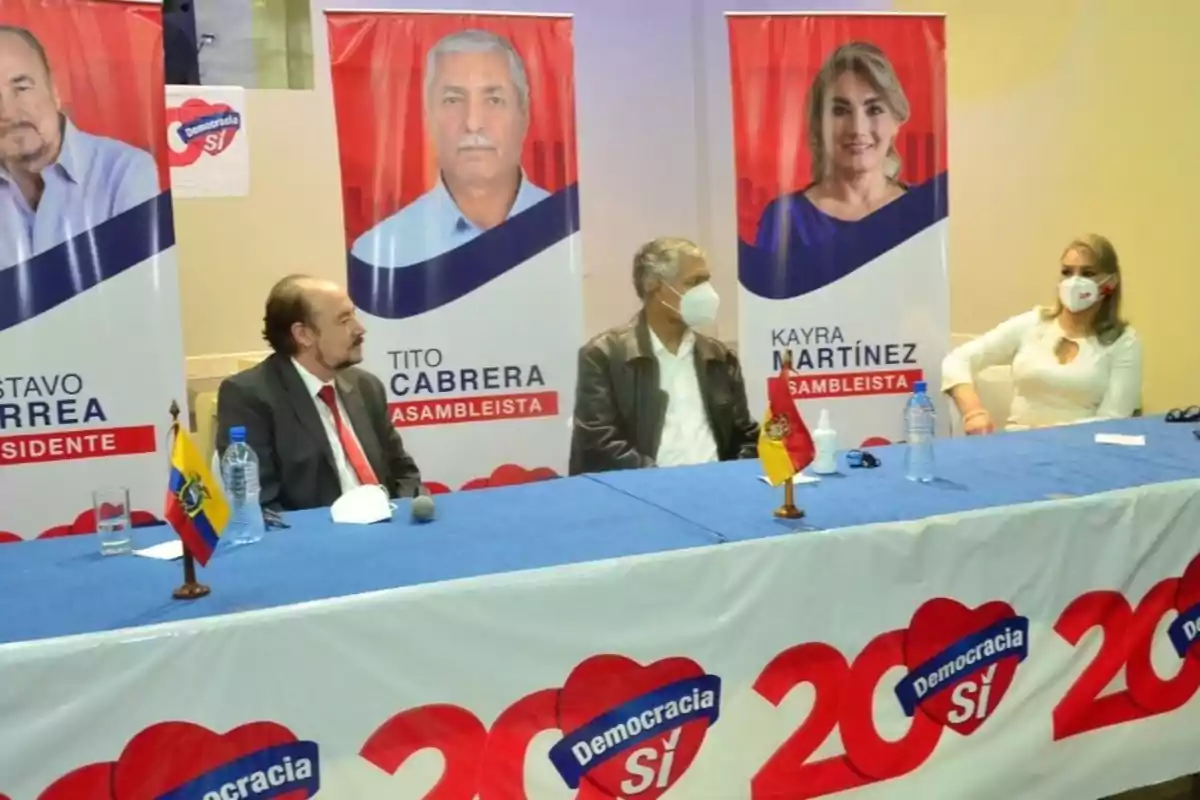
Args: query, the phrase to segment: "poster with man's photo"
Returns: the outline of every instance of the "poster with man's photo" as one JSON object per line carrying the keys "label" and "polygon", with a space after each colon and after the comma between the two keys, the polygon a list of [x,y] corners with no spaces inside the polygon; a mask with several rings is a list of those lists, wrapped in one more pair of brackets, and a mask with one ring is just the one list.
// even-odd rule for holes
{"label": "poster with man's photo", "polygon": [[331,10],[327,18],[346,227],[347,283],[366,330],[365,365],[388,385],[391,418],[434,489],[454,489],[517,482],[565,473],[577,359],[582,333],[582,274],[574,106],[572,19],[562,16]]}
{"label": "poster with man's photo", "polygon": [[0,0],[0,542],[94,531],[93,490],[128,488],[136,520],[161,515],[165,478],[163,453],[173,400],[186,406],[179,295],[165,133],[162,10],[156,3],[109,0]]}

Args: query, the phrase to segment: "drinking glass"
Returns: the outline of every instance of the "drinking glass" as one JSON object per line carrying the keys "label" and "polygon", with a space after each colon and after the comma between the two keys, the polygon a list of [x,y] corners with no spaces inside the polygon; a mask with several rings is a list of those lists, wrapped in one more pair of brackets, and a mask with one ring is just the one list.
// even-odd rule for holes
{"label": "drinking glass", "polygon": [[132,551],[132,540],[128,489],[123,487],[97,489],[93,494],[93,503],[96,520],[96,527],[102,555],[112,555],[127,554]]}

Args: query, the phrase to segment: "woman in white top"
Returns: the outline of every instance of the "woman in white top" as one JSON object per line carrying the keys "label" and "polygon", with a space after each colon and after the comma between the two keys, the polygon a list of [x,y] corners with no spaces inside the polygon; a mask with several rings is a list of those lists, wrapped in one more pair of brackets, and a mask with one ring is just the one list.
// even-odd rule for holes
{"label": "woman in white top", "polygon": [[969,435],[988,434],[996,428],[993,420],[983,407],[973,384],[975,376],[986,367],[1011,365],[1014,394],[1006,428],[1023,429],[1105,419],[1129,417],[1139,408],[1141,395],[1141,344],[1135,333],[1120,317],[1121,288],[1119,259],[1110,241],[1099,235],[1086,235],[1072,242],[1062,255],[1058,302],[1050,309],[1039,308],[1012,318],[987,333],[953,350],[943,362],[943,390],[952,397],[961,415],[965,432]]}

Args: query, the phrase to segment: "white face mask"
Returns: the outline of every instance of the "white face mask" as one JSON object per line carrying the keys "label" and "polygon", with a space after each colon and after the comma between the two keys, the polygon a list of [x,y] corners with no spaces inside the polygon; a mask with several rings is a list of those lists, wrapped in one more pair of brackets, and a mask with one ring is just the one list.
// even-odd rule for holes
{"label": "white face mask", "polygon": [[380,485],[362,485],[344,493],[330,508],[332,520],[336,523],[351,524],[371,524],[392,518],[392,508],[388,495]]}
{"label": "white face mask", "polygon": [[1102,296],[1101,286],[1095,280],[1081,276],[1072,276],[1061,281],[1059,288],[1059,297],[1064,307],[1071,312],[1077,313],[1087,310],[1099,302]]}
{"label": "white face mask", "polygon": [[707,281],[692,288],[681,294],[672,287],[667,286],[681,298],[678,310],[683,321],[691,328],[712,324],[716,321],[720,298],[710,282]]}

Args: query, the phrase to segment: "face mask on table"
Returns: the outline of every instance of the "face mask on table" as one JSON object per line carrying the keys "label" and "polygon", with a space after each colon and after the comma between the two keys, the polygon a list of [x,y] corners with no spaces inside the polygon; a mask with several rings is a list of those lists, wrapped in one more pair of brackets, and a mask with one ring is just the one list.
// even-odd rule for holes
{"label": "face mask on table", "polygon": [[380,485],[362,485],[344,493],[333,505],[330,510],[332,519],[335,523],[352,524],[371,524],[392,518],[392,508],[386,491]]}

